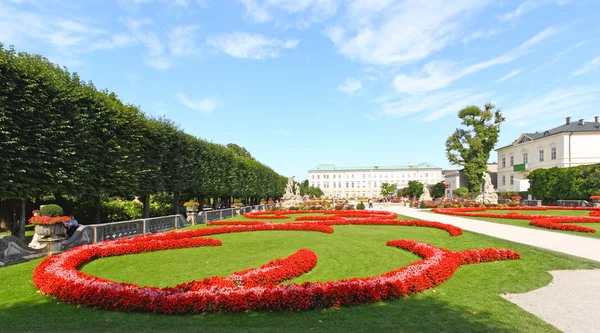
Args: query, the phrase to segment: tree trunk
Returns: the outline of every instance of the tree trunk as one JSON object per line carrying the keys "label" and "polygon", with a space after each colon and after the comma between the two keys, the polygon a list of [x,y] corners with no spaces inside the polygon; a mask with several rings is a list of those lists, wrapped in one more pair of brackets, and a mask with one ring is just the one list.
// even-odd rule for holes
{"label": "tree trunk", "polygon": [[142,196],[143,208],[143,218],[149,218],[150,216],[150,196],[149,194],[145,194]]}
{"label": "tree trunk", "polygon": [[96,212],[95,223],[97,224],[101,223],[101,203],[100,196],[98,196],[95,198]]}
{"label": "tree trunk", "polygon": [[26,209],[27,199],[21,199],[20,206],[20,211],[19,216],[20,214],[17,224],[17,229],[16,227],[17,235],[14,235],[20,239],[20,240],[25,241],[25,237],[26,215]]}
{"label": "tree trunk", "polygon": [[199,195],[199,211],[202,212],[204,208],[205,201],[205,197],[201,195],[200,197]]}
{"label": "tree trunk", "polygon": [[174,192],[173,195],[173,214],[179,214],[179,194],[178,192]]}

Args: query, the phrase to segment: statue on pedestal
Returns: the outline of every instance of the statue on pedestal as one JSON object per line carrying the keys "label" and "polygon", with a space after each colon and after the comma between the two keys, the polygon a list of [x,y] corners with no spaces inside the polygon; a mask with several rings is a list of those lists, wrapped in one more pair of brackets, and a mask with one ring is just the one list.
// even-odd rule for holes
{"label": "statue on pedestal", "polygon": [[490,175],[485,171],[482,176],[483,181],[481,187],[481,194],[476,197],[475,202],[482,204],[491,205],[498,205],[498,196],[495,192],[494,187],[492,183]]}
{"label": "statue on pedestal", "polygon": [[419,198],[419,202],[428,201],[432,201],[432,198],[428,189],[426,185],[424,183],[423,188],[423,192],[421,196]]}

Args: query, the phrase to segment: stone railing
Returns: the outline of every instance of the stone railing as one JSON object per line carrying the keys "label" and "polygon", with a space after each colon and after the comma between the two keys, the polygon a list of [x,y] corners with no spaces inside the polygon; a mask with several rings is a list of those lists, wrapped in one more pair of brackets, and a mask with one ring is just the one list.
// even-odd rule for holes
{"label": "stone railing", "polygon": [[93,230],[93,241],[94,243],[106,240],[112,240],[116,239],[134,237],[134,236],[167,231],[187,226],[191,224],[181,215],[171,215],[167,216],[159,217],[117,222],[91,225],[87,226]]}
{"label": "stone railing", "polygon": [[534,206],[532,207],[538,206],[542,206],[542,200],[523,200],[522,202],[524,206]]}
{"label": "stone railing", "polygon": [[557,200],[557,206],[574,207],[586,207],[592,206],[590,203],[585,200]]}
{"label": "stone railing", "polygon": [[254,211],[263,211],[275,206],[275,204],[264,204],[266,205],[245,206],[247,207],[232,208],[216,210],[208,210],[200,212],[197,217],[196,222],[199,223],[204,223],[221,220],[245,214],[246,213]]}

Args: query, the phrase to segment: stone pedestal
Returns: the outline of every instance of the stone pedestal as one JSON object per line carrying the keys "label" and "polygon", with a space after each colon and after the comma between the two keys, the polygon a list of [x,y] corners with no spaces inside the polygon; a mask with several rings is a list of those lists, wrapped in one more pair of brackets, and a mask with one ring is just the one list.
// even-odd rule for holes
{"label": "stone pedestal", "polygon": [[186,207],[187,221],[189,221],[193,226],[194,224],[195,226],[198,213],[197,207],[193,206],[191,207]]}
{"label": "stone pedestal", "polygon": [[41,250],[47,254],[48,255],[57,254],[61,252],[62,252],[62,243],[65,239],[65,237],[59,236],[51,236],[53,237],[45,238],[40,238],[38,241],[41,247]]}

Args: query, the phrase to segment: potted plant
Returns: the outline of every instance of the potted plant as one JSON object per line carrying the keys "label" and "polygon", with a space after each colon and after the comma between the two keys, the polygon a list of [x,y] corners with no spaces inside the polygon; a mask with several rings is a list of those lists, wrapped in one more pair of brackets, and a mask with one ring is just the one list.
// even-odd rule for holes
{"label": "potted plant", "polygon": [[186,211],[197,211],[200,204],[198,202],[191,200],[184,203],[183,204],[184,207],[186,207]]}
{"label": "potted plant", "polygon": [[38,214],[34,214],[27,222],[35,224],[35,233],[42,237],[49,237],[62,235],[66,235],[66,229],[63,223],[69,222],[72,217],[63,215],[63,209],[59,206],[55,204],[44,205],[40,210]]}
{"label": "potted plant", "polygon": [[600,194],[598,194],[590,196],[590,198],[593,202],[595,207],[600,207]]}

